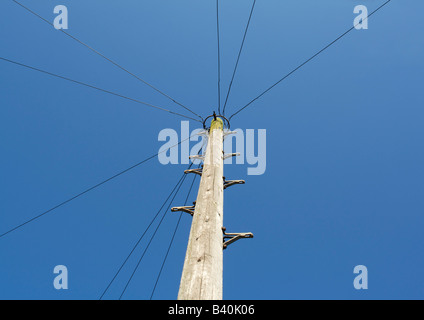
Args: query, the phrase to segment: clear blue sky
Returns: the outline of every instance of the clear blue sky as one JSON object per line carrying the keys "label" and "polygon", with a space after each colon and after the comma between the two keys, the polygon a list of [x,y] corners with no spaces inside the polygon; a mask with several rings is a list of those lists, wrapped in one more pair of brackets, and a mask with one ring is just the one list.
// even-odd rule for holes
{"label": "clear blue sky", "polygon": [[[232,128],[267,129],[267,172],[261,176],[246,176],[246,166],[227,165],[224,172],[228,178],[246,179],[246,185],[233,187],[225,192],[225,225],[229,232],[252,231],[256,238],[235,243],[224,252],[224,299],[424,299],[424,200],[423,101],[424,41],[422,37],[424,2],[416,0],[394,0],[369,20],[369,30],[354,31],[232,120]],[[179,131],[181,118],[0,61],[0,189],[0,234],[157,152],[162,143],[157,140],[158,131],[169,127]],[[187,165],[161,165],[156,158],[72,202],[0,239],[0,299],[98,299],[115,273]],[[217,89],[215,0],[144,1],[20,0],[52,22],[54,5],[64,4],[69,8],[69,32],[204,116],[216,109]],[[258,0],[227,110],[229,115],[352,26],[354,5],[366,4],[371,12],[384,0]],[[180,112],[184,110],[8,0],[0,2],[0,56],[66,76]],[[227,88],[249,14],[251,0],[221,1],[222,88]],[[124,297],[128,299],[148,299],[179,215],[168,214]],[[191,219],[185,214],[154,297],[156,299],[176,299]],[[117,299],[147,242],[146,237],[105,298]],[[69,291],[58,291],[53,288],[53,267],[66,264],[69,271]],[[364,264],[369,270],[369,291],[358,291],[353,288],[353,267]],[[173,205],[182,205],[188,188],[187,182]]]}

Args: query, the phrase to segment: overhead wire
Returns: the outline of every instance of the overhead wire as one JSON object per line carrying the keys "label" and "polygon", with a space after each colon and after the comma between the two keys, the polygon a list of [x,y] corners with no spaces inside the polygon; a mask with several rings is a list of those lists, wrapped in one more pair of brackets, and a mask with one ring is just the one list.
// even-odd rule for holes
{"label": "overhead wire", "polygon": [[221,86],[220,84],[221,80],[221,76],[220,47],[220,37],[219,18],[219,0],[216,0],[216,17],[217,37],[217,54],[218,82],[218,114],[221,114]]}
{"label": "overhead wire", "polygon": [[[245,109],[272,89],[285,80],[293,74],[304,66],[329,48],[356,28],[362,22],[360,21],[341,35],[334,40],[316,53],[311,57],[297,67],[291,71],[278,81],[264,91],[230,116],[229,119],[230,120],[236,115]],[[377,12],[389,3],[392,0],[388,0],[367,16],[364,20],[368,19]]]}
{"label": "overhead wire", "polygon": [[0,238],[1,238],[40,218],[74,200],[101,186],[114,179],[122,175],[156,157],[160,154],[166,152],[172,148],[177,146],[186,141],[192,137],[189,137],[183,140],[182,140],[176,144],[153,155],[143,160],[120,172],[85,190],[66,200],[51,208],[36,216],[1,234],[0,233]]}
{"label": "overhead wire", "polygon": [[[180,224],[183,213],[180,213],[179,217],[176,224],[173,234],[171,239],[166,253],[163,260],[160,270],[156,279],[156,281],[151,293],[150,300],[152,300],[154,294],[160,278],[166,262],[169,254],[176,235],[178,229]],[[197,175],[195,174],[193,178],[192,182],[188,191],[187,196],[185,200],[184,205],[185,206],[187,205],[188,199],[192,191]],[[199,167],[200,169],[200,164]]]}
{"label": "overhead wire", "polygon": [[[138,246],[154,222],[157,218],[164,207],[168,201],[174,193],[183,180],[186,174],[184,173],[178,181],[157,212],[136,243],[119,268],[117,272],[116,272],[104,291],[103,292],[99,299],[100,301],[103,298],[115,280]],[[189,169],[191,168],[191,164],[188,168]]]}
{"label": "overhead wire", "polygon": [[[148,230],[156,219],[163,208],[177,188],[182,181],[186,174],[185,171],[179,180],[158,211],[137,242],[116,273],[102,294],[99,300],[101,300],[109,289],[112,284],[115,280],[129,259],[136,249]],[[190,194],[194,183],[194,182],[194,178],[185,201],[186,204]],[[206,142],[205,140],[202,146],[197,153],[200,154]],[[192,167],[193,163],[191,161],[187,169],[188,171]],[[157,280],[156,281],[156,285],[160,276],[160,272]],[[166,258],[162,265],[161,272],[166,259]],[[179,222],[178,220],[177,227],[178,229]],[[156,289],[153,289],[152,296],[154,291]],[[175,235],[176,230],[173,234]],[[202,165],[200,163],[199,167]],[[170,247],[168,251],[169,252]]]}
{"label": "overhead wire", "polygon": [[142,261],[154,238],[161,225],[168,213],[173,202],[185,180],[188,174],[184,174],[184,175],[173,196],[168,206],[158,224],[148,243],[145,248],[132,273],[120,295],[119,300],[123,299],[122,298],[129,286]]}
{"label": "overhead wire", "polygon": [[112,95],[134,102],[140,104],[144,105],[163,111],[182,117],[202,123],[199,119],[197,119],[178,113],[172,111],[164,108],[153,105],[149,103],[145,102],[132,98],[123,95],[109,90],[104,89],[79,81],[66,77],[47,71],[34,67],[15,61],[2,57],[0,57],[0,60],[14,64],[23,67],[39,72],[58,78],[64,80],[71,82],[87,87]]}
{"label": "overhead wire", "polygon": [[225,111],[228,101],[229,97],[232,87],[233,83],[239,63],[240,59],[244,46],[244,45],[249,28],[252,16],[255,8],[256,2],[256,0],[254,0],[252,6],[248,20],[245,30],[243,38],[241,45],[236,62],[235,66],[227,93],[225,101],[223,108],[223,115],[225,115]]}
{"label": "overhead wire", "polygon": [[[148,82],[144,80],[130,71],[98,51],[69,33],[63,29],[59,29],[59,31],[66,35],[75,41],[84,46],[93,52],[106,60],[125,72],[143,83],[170,100],[176,104],[182,107],[194,115],[198,116],[203,122],[203,118],[192,110],[174,99]],[[26,10],[35,16],[39,18],[54,28],[54,24],[49,21],[42,16],[16,0],[11,0],[18,5]]]}

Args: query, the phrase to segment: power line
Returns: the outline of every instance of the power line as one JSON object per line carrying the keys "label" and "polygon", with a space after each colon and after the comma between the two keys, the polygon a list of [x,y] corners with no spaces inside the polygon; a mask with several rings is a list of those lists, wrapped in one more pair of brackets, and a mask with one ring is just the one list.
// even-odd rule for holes
{"label": "power line", "polygon": [[[120,65],[93,48],[62,29],[58,29],[63,33],[72,39],[76,41],[90,50],[101,57],[108,61],[114,65],[127,73],[143,83],[147,85],[159,93],[185,109],[198,117],[203,121],[202,117],[168,95],[155,87]],[[54,25],[49,21],[37,13],[15,0],[11,0],[35,16],[39,18],[50,25],[54,27]]]}
{"label": "power line", "polygon": [[[348,34],[355,29],[357,25],[361,24],[363,22],[357,22],[359,23],[355,25],[341,35],[329,44],[315,54],[310,58],[294,69],[278,81],[263,92],[240,109],[230,116],[229,120],[239,113],[240,112],[249,106],[254,102],[260,98],[272,89],[290,76],[308,63],[315,58],[334,44]],[[363,20],[366,20],[382,8],[388,4],[392,0],[388,0],[370,14]]]}
{"label": "power line", "polygon": [[161,219],[158,224],[147,245],[135,268],[134,269],[122,292],[119,298],[119,300],[121,300],[126,291],[136,272],[148,249],[149,249],[150,245],[154,238],[163,221],[167,214],[170,209],[170,208],[184,181],[187,176],[185,173],[171,200]]}
{"label": "power line", "polygon": [[221,113],[220,108],[221,110],[221,96],[220,81],[221,75],[220,56],[220,40],[219,21],[219,0],[216,0],[216,11],[217,31],[217,49],[218,69],[218,113],[219,115]]}
{"label": "power line", "polygon": [[238,66],[241,55],[244,45],[247,34],[252,16],[253,14],[256,2],[256,0],[254,0],[252,6],[250,13],[250,14],[245,30],[243,38],[240,49],[238,55],[234,70],[232,76],[224,105],[223,109],[223,113],[225,116],[225,111],[226,107],[229,97],[232,87],[232,86],[235,76]]}
{"label": "power line", "polygon": [[83,82],[75,80],[56,74],[34,67],[21,63],[2,57],[0,57],[0,60],[14,64],[23,67],[36,71],[58,78],[64,80],[78,84],[87,87],[106,93],[112,95],[134,102],[154,108],[163,111],[182,117],[202,123],[202,121],[190,117],[185,115],[180,114],[164,108],[153,105],[148,103],[119,94],[111,91],[100,88]]}
{"label": "power line", "polygon": [[[143,233],[134,246],[129,254],[121,265],[120,267],[100,297],[99,300],[103,300],[102,299],[109,289],[131,256],[134,252],[145,235],[152,225],[153,223],[159,215],[163,208],[182,181],[185,175],[185,173],[184,173],[179,180],[160,208]],[[189,169],[191,166],[190,164]]]}
{"label": "power line", "polygon": [[[159,272],[153,289],[150,298],[151,301],[152,299],[155,291],[161,275],[164,267],[171,248],[181,220],[183,213],[180,213],[178,220],[176,225],[170,242],[165,256]],[[183,206],[187,205],[188,199],[191,193],[195,181],[197,177],[196,173],[194,176],[191,184],[186,198]],[[200,164],[199,167],[200,169]]]}
{"label": "power line", "polygon": [[0,234],[0,238],[1,238],[10,233],[34,221],[68,203],[95,189],[108,182],[139,166],[148,161],[156,157],[161,153],[166,152],[170,149],[179,145],[183,142],[191,138],[189,137],[172,146],[168,149],[165,149],[151,156],[120,172],[101,182],[72,197],[66,200],[44,212],[36,216],[17,226],[2,234]]}

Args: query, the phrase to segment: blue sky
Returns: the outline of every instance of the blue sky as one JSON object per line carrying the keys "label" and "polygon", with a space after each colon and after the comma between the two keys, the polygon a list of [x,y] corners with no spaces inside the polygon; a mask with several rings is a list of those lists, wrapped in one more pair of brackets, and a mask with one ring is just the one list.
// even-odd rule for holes
{"label": "blue sky", "polygon": [[[232,128],[267,129],[267,172],[260,176],[247,176],[246,165],[226,165],[224,174],[230,179],[245,179],[247,184],[226,189],[224,219],[228,232],[253,232],[256,238],[235,243],[224,252],[224,299],[422,299],[424,295],[424,259],[422,253],[424,216],[423,183],[424,174],[422,86],[424,43],[422,35],[424,2],[416,0],[394,0],[369,20],[369,30],[354,31],[233,119]],[[161,129],[172,128],[179,132],[181,118],[0,61],[0,175],[1,179],[0,234],[155,153],[163,144],[156,139]],[[98,299],[107,285],[180,176],[187,165],[161,165],[156,158],[0,239],[0,299]],[[52,22],[54,5],[66,5],[69,10],[69,32],[205,117],[217,109],[216,23],[215,0],[147,1],[20,0]],[[384,1],[300,0],[258,0],[226,112],[231,114],[352,26],[354,5],[365,4],[371,12]],[[181,108],[11,2],[5,0],[0,3],[0,56],[183,113]],[[221,1],[221,82],[224,93],[228,86],[250,10],[251,0]],[[148,300],[179,215],[168,214],[123,298]],[[155,299],[176,299],[191,219],[185,214],[154,296]],[[107,299],[117,299],[147,243],[146,237],[107,294]],[[67,265],[69,272],[69,291],[53,289],[54,266]],[[355,265],[366,265],[369,272],[369,290],[356,291],[353,286]],[[190,176],[173,205],[182,205],[189,186]],[[190,122],[191,129],[198,128],[198,123]]]}

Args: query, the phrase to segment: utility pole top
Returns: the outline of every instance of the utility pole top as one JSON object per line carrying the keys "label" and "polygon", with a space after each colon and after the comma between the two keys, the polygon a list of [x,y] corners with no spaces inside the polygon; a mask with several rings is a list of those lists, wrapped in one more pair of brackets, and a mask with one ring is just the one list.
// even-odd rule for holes
{"label": "utility pole top", "polygon": [[217,129],[222,130],[223,130],[224,124],[223,120],[221,118],[217,117],[211,122],[210,131]]}

